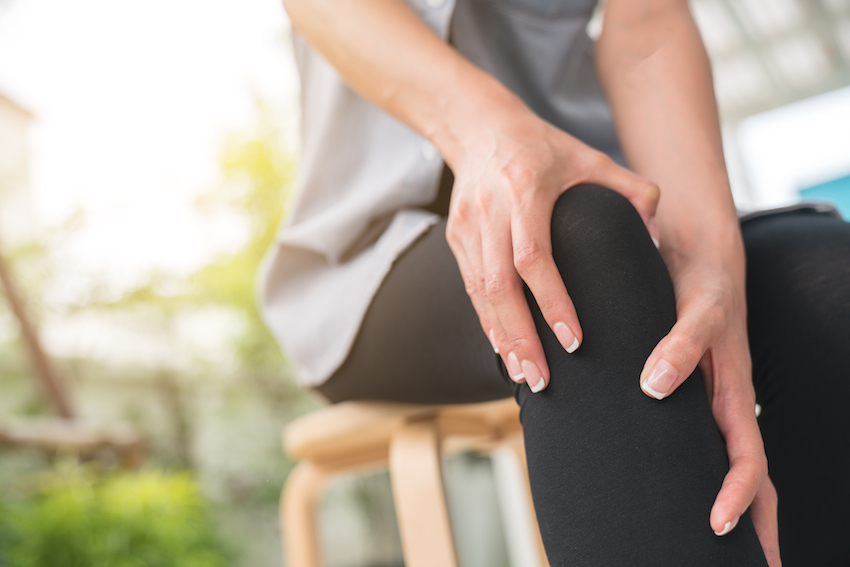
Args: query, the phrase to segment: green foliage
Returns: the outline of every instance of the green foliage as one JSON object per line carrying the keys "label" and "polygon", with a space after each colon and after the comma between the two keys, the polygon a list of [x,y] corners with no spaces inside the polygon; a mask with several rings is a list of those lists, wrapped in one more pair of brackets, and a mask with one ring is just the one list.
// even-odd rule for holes
{"label": "green foliage", "polygon": [[120,473],[100,480],[78,473],[63,477],[52,475],[35,496],[10,503],[0,503],[0,566],[9,567],[222,567],[233,564],[234,550],[218,535],[210,510],[203,499],[195,482],[186,474],[167,474],[156,472],[145,472],[138,474]]}

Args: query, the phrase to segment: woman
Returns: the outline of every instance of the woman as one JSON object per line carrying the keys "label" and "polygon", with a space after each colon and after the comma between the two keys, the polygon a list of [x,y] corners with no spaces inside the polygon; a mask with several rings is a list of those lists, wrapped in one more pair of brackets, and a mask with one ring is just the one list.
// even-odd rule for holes
{"label": "woman", "polygon": [[[545,547],[551,565],[780,565],[778,531],[785,565],[839,565],[849,556],[846,514],[850,491],[840,471],[850,471],[850,459],[841,442],[850,430],[848,381],[850,228],[838,218],[805,207],[744,222],[743,239],[726,176],[708,59],[685,0],[608,0],[602,33],[595,45],[584,31],[596,2],[585,0],[284,0],[293,24],[302,87],[303,139],[301,185],[279,239],[267,262],[264,301],[267,321],[300,371],[301,380],[331,400],[374,399],[419,403],[469,403],[514,395],[520,406],[533,496]],[[757,398],[764,409],[759,424],[753,411]]]}

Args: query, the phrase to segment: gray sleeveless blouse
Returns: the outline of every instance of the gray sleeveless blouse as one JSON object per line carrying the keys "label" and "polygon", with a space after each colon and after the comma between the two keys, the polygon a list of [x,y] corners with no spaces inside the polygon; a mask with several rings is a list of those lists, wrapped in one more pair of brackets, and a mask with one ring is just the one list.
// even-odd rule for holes
{"label": "gray sleeveless blouse", "polygon": [[[432,144],[352,91],[328,62],[293,32],[295,55],[301,80],[302,127],[300,172],[297,189],[278,237],[263,262],[260,277],[263,318],[296,368],[301,384],[316,385],[327,379],[344,361],[372,298],[397,257],[439,219],[422,208],[435,199],[444,162]],[[593,42],[584,31],[595,7],[596,0],[406,0],[417,13],[443,40],[450,40],[461,53],[521,97],[539,116],[623,163],[610,114],[599,87],[593,63]]]}

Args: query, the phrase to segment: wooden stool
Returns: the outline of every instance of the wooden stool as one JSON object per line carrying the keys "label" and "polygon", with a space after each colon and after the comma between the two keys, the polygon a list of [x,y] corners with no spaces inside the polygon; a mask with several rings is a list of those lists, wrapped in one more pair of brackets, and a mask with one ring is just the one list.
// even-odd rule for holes
{"label": "wooden stool", "polygon": [[[291,456],[301,461],[288,477],[281,499],[281,532],[287,567],[320,567],[321,559],[317,525],[318,502],[325,482],[337,474],[389,466],[391,481],[406,567],[458,567],[443,486],[440,460],[441,454],[467,450],[491,450],[497,446],[510,444],[525,472],[525,461],[518,407],[512,398],[493,402],[465,405],[427,406],[372,402],[347,402],[327,407],[297,420],[288,426],[284,434],[284,448]],[[541,566],[548,567],[535,522],[534,527]],[[536,522],[532,509],[530,517]]]}

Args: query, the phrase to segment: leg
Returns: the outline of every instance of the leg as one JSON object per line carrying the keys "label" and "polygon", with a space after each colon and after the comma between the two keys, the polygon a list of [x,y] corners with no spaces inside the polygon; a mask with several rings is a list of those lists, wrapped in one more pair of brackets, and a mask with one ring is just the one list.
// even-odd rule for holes
{"label": "leg", "polygon": [[660,402],[645,396],[639,388],[638,377],[647,355],[676,322],[676,304],[669,275],[634,208],[621,195],[609,190],[586,186],[570,189],[558,200],[552,220],[553,255],[577,309],[585,337],[581,348],[571,356],[564,351],[528,296],[552,375],[551,383],[542,393],[534,394],[526,387],[518,388],[531,484],[543,539],[551,565],[765,565],[764,558],[748,515],[743,516],[736,530],[720,539],[709,527],[709,512],[728,467],[724,443],[713,420],[700,374],[696,371],[672,396]]}
{"label": "leg", "polygon": [[393,436],[390,453],[390,468],[396,509],[398,514],[406,566],[411,567],[457,567],[458,563],[451,532],[448,509],[445,500],[440,459],[439,440],[436,424],[432,419],[406,423]]}
{"label": "leg", "polygon": [[532,308],[552,372],[552,383],[542,394],[532,394],[526,385],[512,385],[480,328],[444,236],[444,224],[434,227],[399,259],[373,301],[347,362],[320,390],[333,401],[370,398],[409,402],[438,403],[486,401],[514,393],[521,406],[528,466],[537,517],[551,566],[578,565],[765,565],[750,519],[745,515],[734,532],[719,539],[709,527],[709,512],[728,466],[724,445],[711,415],[700,376],[696,372],[674,395],[660,403],[641,393],[637,379],[645,358],[676,321],[676,308],[670,278],[637,213],[625,199],[610,190],[582,186],[570,190],[558,201],[553,218],[553,254],[582,321],[586,341],[572,356],[560,346],[531,299]]}
{"label": "leg", "polygon": [[322,565],[316,516],[318,500],[328,476],[327,472],[306,460],[297,465],[287,479],[280,501],[281,539],[284,549],[286,564],[295,567],[318,567]]}
{"label": "leg", "polygon": [[457,265],[445,239],[445,221],[442,221],[419,239],[398,259],[383,283],[367,312],[350,354],[339,370],[317,390],[332,402],[373,399],[407,403],[442,404],[482,402],[511,397],[513,384],[502,370],[501,362],[483,333],[462,281]]}
{"label": "leg", "polygon": [[770,474],[779,495],[779,533],[783,562],[785,566],[810,565],[845,565],[850,555],[850,523],[847,512],[850,506],[850,452],[847,447],[850,436],[850,260],[850,226],[839,218],[803,211],[749,220],[742,225],[747,250],[749,330],[757,398],[763,409],[759,419],[769,461]]}

